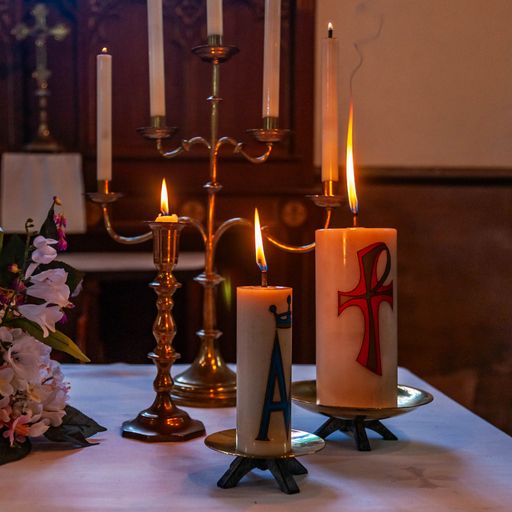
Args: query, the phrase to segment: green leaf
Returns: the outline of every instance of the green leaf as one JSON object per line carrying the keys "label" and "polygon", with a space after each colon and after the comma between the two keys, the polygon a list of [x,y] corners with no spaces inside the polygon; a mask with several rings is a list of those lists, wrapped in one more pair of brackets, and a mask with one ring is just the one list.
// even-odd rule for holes
{"label": "green leaf", "polygon": [[51,427],[45,432],[45,437],[52,441],[61,442],[68,442],[83,447],[94,445],[85,439],[96,434],[96,433],[106,431],[106,428],[100,425],[92,419],[68,404],[65,408],[66,414],[63,419],[63,423],[58,427]]}
{"label": "green leaf", "polygon": [[29,454],[31,450],[31,444],[28,438],[22,443],[16,442],[11,448],[9,439],[0,436],[0,465],[19,460],[23,458]]}
{"label": "green leaf", "polygon": [[90,360],[70,338],[58,331],[50,332],[48,336],[44,338],[42,329],[35,323],[25,318],[15,318],[4,321],[4,325],[16,328],[20,328],[35,338],[55,349],[66,353],[82,362],[90,362]]}
{"label": "green leaf", "polygon": [[54,220],[54,204],[52,201],[52,205],[49,210],[47,216],[40,229],[39,234],[47,238],[58,240],[58,234],[57,227]]}
{"label": "green leaf", "polygon": [[66,282],[72,295],[76,288],[82,280],[85,274],[71,266],[66,263],[56,260],[48,264],[39,266],[37,272],[48,270],[50,269],[63,268],[68,274]]}

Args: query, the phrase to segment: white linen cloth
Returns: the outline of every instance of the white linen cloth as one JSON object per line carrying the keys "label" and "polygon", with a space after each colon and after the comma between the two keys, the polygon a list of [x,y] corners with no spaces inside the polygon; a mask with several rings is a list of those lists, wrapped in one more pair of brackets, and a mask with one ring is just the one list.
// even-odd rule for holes
{"label": "white linen cloth", "polygon": [[[71,384],[71,404],[110,429],[93,437],[100,445],[74,451],[43,443],[36,444],[32,453],[24,459],[0,468],[0,511],[18,512],[167,512],[171,511],[334,512],[352,511],[363,512],[444,512],[509,511],[512,500],[512,439],[407,371],[400,368],[398,382],[430,391],[435,401],[410,413],[383,422],[398,436],[399,441],[385,441],[370,433],[372,452],[357,452],[353,440],[340,433],[333,434],[327,441],[326,448],[317,454],[299,458],[310,474],[296,477],[301,493],[287,496],[281,492],[269,472],[252,471],[234,489],[220,489],[215,485],[233,458],[207,449],[201,438],[182,443],[147,443],[120,437],[120,424],[151,404],[154,397],[152,384],[156,369],[149,365],[110,365],[64,365],[63,371]],[[208,434],[235,426],[235,408],[208,409],[186,408],[192,416],[203,421]],[[313,432],[326,418],[293,405],[292,427]],[[315,378],[314,366],[293,367],[293,381]],[[174,365],[174,373],[183,371],[184,365]]]}
{"label": "white linen cloth", "polygon": [[0,224],[6,232],[24,232],[24,225],[27,218],[32,218],[35,222],[36,230],[40,227],[45,218],[54,196],[58,196],[62,202],[61,212],[65,215],[67,222],[67,233],[84,233],[86,229],[84,190],[82,175],[81,155],[76,153],[58,153],[54,154],[36,153],[3,153],[2,158],[1,206]]}

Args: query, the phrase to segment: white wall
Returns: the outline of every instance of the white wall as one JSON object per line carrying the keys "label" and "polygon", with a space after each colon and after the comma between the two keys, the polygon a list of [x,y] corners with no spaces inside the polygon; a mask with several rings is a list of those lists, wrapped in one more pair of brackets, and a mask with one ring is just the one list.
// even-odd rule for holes
{"label": "white wall", "polygon": [[[317,41],[326,36],[328,21],[332,21],[340,44],[340,117],[341,131],[340,152],[344,154],[344,143],[349,96],[349,78],[358,58],[352,42],[368,37],[378,29],[380,14],[385,19],[379,40],[370,42],[363,47],[365,61],[353,82],[355,122],[354,137],[356,164],[372,166],[512,167],[512,0],[317,0]],[[320,57],[317,50],[316,67],[316,122],[318,135],[319,105],[319,73]],[[319,140],[317,135],[315,142],[316,164],[320,163]]]}

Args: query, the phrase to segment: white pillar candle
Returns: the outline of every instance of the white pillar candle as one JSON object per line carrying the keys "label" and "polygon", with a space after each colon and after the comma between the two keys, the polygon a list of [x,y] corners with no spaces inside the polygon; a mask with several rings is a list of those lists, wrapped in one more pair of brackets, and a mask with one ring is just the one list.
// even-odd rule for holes
{"label": "white pillar candle", "polygon": [[328,37],[322,40],[321,53],[321,92],[322,114],[322,170],[321,177],[322,181],[338,181],[339,176],[338,167],[338,132],[339,128],[338,111],[337,73],[338,67],[338,42],[336,38],[332,37],[333,33],[332,25],[329,23]]}
{"label": "white pillar candle", "polygon": [[108,53],[105,47],[101,54],[97,55],[97,180],[111,180],[112,174],[112,57]]}
{"label": "white pillar candle", "polygon": [[164,56],[163,35],[163,21],[162,0],[147,0],[148,29],[149,66],[150,80],[150,113],[151,117],[158,116],[166,117],[165,102]]}
{"label": "white pillar candle", "polygon": [[281,0],[265,0],[265,19],[264,44],[263,94],[262,109],[262,117],[279,117],[279,92],[280,70],[280,51],[281,29]]}
{"label": "white pillar candle", "polygon": [[292,345],[291,311],[292,289],[285,287],[273,287],[247,286],[237,288],[237,428],[236,444],[237,449],[247,454],[265,456],[277,456],[289,452],[291,448],[291,429],[290,422],[291,400],[290,393],[291,379]]}
{"label": "white pillar candle", "polygon": [[321,405],[372,408],[397,406],[397,317],[396,230],[385,228],[347,228],[343,229],[324,229],[316,231],[316,326],[317,400]]}
{"label": "white pillar candle", "polygon": [[222,0],[207,0],[207,36],[216,35],[223,36],[223,11]]}

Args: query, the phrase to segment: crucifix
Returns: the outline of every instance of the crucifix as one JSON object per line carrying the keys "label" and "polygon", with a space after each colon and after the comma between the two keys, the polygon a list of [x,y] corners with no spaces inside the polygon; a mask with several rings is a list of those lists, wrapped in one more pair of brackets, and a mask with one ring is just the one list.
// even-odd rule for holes
{"label": "crucifix", "polygon": [[34,38],[36,54],[36,67],[31,76],[36,80],[37,86],[35,95],[38,100],[38,126],[37,133],[34,139],[24,147],[25,150],[39,152],[54,152],[59,150],[60,146],[51,135],[48,123],[48,98],[50,94],[48,84],[48,80],[51,75],[51,71],[47,68],[47,42],[48,38],[52,38],[57,41],[62,41],[69,34],[69,27],[62,23],[58,23],[52,27],[48,26],[47,19],[49,11],[45,4],[39,3],[30,11],[35,20],[34,24],[30,27],[23,23],[19,23],[12,29],[11,34],[15,36],[18,41],[22,41],[30,37]]}

